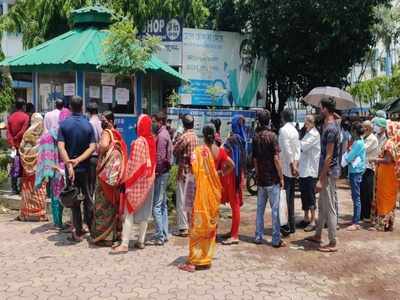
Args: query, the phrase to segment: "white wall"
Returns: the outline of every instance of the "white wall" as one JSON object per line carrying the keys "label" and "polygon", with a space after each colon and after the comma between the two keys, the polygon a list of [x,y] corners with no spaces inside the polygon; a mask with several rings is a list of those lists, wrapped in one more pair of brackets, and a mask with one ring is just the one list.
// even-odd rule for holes
{"label": "white wall", "polygon": [[[20,34],[8,33],[3,33],[3,36],[1,42],[1,47],[6,57],[10,57],[15,56],[22,52],[23,50],[22,38]],[[16,0],[0,0],[0,5],[2,5],[3,10],[3,14],[7,14],[9,7],[10,4],[14,4]]]}

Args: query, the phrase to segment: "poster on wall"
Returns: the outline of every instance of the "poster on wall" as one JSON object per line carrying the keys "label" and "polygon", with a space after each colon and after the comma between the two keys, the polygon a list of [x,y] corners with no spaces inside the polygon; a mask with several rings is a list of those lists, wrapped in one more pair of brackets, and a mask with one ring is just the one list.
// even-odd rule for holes
{"label": "poster on wall", "polygon": [[254,58],[249,54],[249,42],[244,35],[239,33],[183,28],[183,37],[182,75],[190,81],[191,83],[180,87],[179,92],[181,96],[181,103],[188,105],[196,105],[242,107],[246,108],[255,107],[264,107],[266,95],[266,75],[267,65],[266,60],[262,59]]}
{"label": "poster on wall", "polygon": [[206,109],[173,108],[169,108],[167,112],[168,118],[172,120],[172,125],[175,129],[181,126],[179,119],[179,114],[189,114],[194,117],[195,123],[194,130],[198,136],[202,136],[202,128],[209,122],[213,119],[217,118],[221,120],[221,137],[224,141],[229,137],[231,129],[231,124],[232,118],[236,115],[242,115],[245,119],[245,123],[247,128],[252,128],[254,124],[256,116],[256,110],[238,110],[218,109],[213,111]]}
{"label": "poster on wall", "polygon": [[65,83],[64,86],[64,96],[74,96],[75,94],[75,84],[73,83]]}
{"label": "poster on wall", "polygon": [[100,87],[98,86],[89,86],[89,98],[98,99],[100,99]]}
{"label": "poster on wall", "polygon": [[113,87],[111,86],[102,86],[102,102],[105,103],[109,103],[107,104],[113,103]]}
{"label": "poster on wall", "polygon": [[150,35],[160,37],[161,41],[162,48],[158,51],[157,56],[159,58],[164,62],[171,66],[181,66],[182,62],[182,35],[183,29],[181,20],[178,18],[174,18],[170,19],[153,19],[147,22],[143,31],[141,34],[142,36],[146,35]]}
{"label": "poster on wall", "polygon": [[118,104],[122,105],[126,105],[129,101],[129,89],[123,88],[116,88],[115,95],[116,100]]}
{"label": "poster on wall", "polygon": [[51,84],[40,84],[39,87],[39,93],[41,96],[48,97],[51,92]]}
{"label": "poster on wall", "polygon": [[115,86],[116,78],[115,74],[109,73],[101,73],[101,85],[114,86]]}

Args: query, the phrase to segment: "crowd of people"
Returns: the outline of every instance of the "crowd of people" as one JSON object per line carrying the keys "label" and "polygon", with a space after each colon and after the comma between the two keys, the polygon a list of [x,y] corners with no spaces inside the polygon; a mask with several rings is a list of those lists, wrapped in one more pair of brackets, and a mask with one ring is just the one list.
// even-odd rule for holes
{"label": "crowd of people", "polygon": [[[136,127],[137,138],[130,146],[130,153],[121,135],[114,125],[114,115],[110,110],[99,115],[96,103],[90,103],[87,108],[88,116],[83,115],[83,105],[81,97],[73,97],[67,109],[62,100],[56,100],[54,110],[45,114],[44,119],[39,113],[25,114],[25,101],[16,100],[16,110],[8,119],[8,141],[14,152],[11,173],[13,191],[21,194],[21,209],[18,219],[22,221],[47,221],[46,196],[51,199],[52,222],[57,229],[71,233],[70,240],[80,242],[89,234],[89,241],[94,244],[111,247],[110,254],[127,254],[133,225],[138,225],[139,232],[135,247],[144,250],[149,219],[154,218],[155,230],[151,244],[161,246],[168,242],[170,236],[167,195],[166,191],[171,169],[175,162],[178,166],[176,189],[176,235],[189,238],[189,254],[187,262],[178,268],[189,272],[210,267],[215,252],[220,203],[229,203],[232,211],[232,221],[230,233],[221,235],[223,245],[235,245],[239,243],[240,210],[242,205],[246,170],[250,161],[255,167],[258,192],[254,242],[262,245],[264,237],[264,219],[266,204],[269,199],[272,212],[272,246],[278,248],[287,246],[282,238],[294,234],[297,228],[302,228],[307,232],[314,232],[305,240],[321,244],[323,227],[327,226],[329,242],[317,248],[324,252],[337,252],[336,232],[338,224],[339,204],[335,183],[344,169],[349,179],[354,209],[353,219],[347,230],[352,231],[359,230],[361,221],[370,222],[370,230],[392,231],[400,176],[400,123],[388,120],[382,111],[374,119],[350,123],[341,119],[335,112],[335,101],[330,98],[322,99],[320,106],[321,119],[311,115],[306,116],[304,128],[299,131],[293,123],[293,112],[287,109],[282,112],[282,127],[277,132],[271,124],[271,114],[266,110],[257,113],[257,123],[250,153],[245,119],[239,115],[232,117],[230,136],[223,142],[220,134],[221,120],[215,119],[203,127],[201,141],[194,131],[194,119],[189,113],[180,117],[183,130],[173,130],[163,112],[151,116],[140,114]],[[63,220],[62,196],[74,188],[80,191],[73,206],[70,225]],[[295,222],[295,190],[298,183],[305,218],[299,224]],[[285,193],[288,224],[280,224],[282,189]]]}

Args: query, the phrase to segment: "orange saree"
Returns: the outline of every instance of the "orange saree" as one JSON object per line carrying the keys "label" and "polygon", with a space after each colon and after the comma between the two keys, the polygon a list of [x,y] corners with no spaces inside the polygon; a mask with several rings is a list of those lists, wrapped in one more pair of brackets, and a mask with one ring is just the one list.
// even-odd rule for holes
{"label": "orange saree", "polygon": [[207,146],[197,146],[193,154],[192,161],[192,169],[196,184],[196,190],[192,213],[192,217],[189,232],[189,252],[188,263],[197,266],[210,266],[216,249],[216,237],[222,186],[216,168],[213,156],[211,152]]}

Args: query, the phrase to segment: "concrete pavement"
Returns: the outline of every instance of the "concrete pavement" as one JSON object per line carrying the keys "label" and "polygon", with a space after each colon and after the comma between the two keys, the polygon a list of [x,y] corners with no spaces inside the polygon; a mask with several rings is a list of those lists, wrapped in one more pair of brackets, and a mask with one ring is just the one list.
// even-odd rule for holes
{"label": "concrete pavement", "polygon": [[[242,242],[237,246],[223,246],[218,244],[216,256],[211,269],[190,274],[177,270],[176,265],[184,261],[188,251],[186,239],[174,238],[163,247],[149,246],[142,250],[133,250],[122,256],[109,256],[109,248],[92,247],[86,241],[79,244],[73,244],[66,240],[67,236],[52,230],[50,224],[36,223],[22,223],[13,220],[15,213],[0,215],[0,299],[400,299],[400,225],[396,224],[396,230],[392,233],[369,232],[365,230],[350,232],[343,230],[338,231],[339,253],[325,254],[317,252],[315,246],[302,240],[307,235],[300,230],[292,237],[287,239],[288,247],[283,249],[275,249],[270,246],[270,213],[269,208],[266,218],[267,244],[257,245],[252,243],[255,227],[255,198],[248,197],[242,210],[241,237]],[[343,184],[339,192],[341,216],[341,223],[350,220],[352,212],[350,192]],[[229,209],[222,207],[219,232],[226,232],[230,227]],[[300,202],[297,198],[298,216],[301,219]]]}

